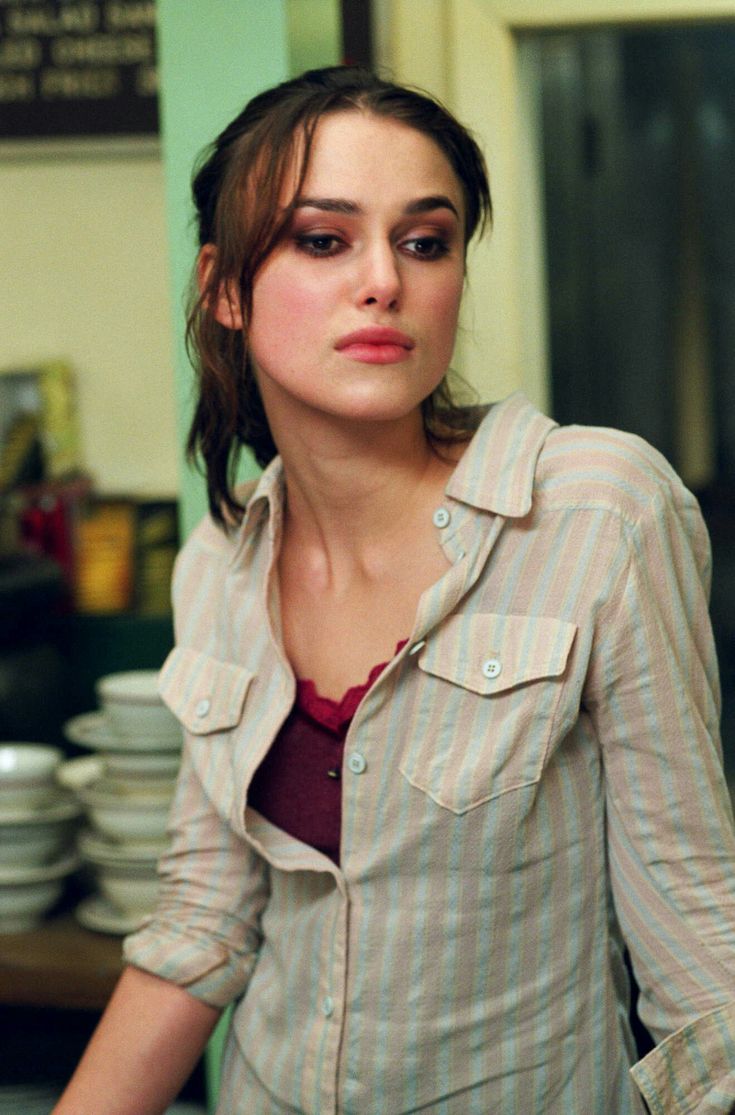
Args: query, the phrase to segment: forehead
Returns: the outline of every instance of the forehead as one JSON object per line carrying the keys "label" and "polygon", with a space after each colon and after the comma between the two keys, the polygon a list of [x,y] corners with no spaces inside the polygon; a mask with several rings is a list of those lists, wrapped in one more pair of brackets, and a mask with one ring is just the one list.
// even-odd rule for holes
{"label": "forehead", "polygon": [[[316,126],[301,193],[310,196],[344,197],[362,204],[378,197],[397,204],[423,196],[445,194],[453,200],[459,212],[464,210],[463,188],[451,165],[439,146],[427,135],[394,118],[377,116],[357,109],[353,111],[342,111],[324,116]],[[292,174],[286,177],[284,202],[292,200],[296,186],[296,165]]]}

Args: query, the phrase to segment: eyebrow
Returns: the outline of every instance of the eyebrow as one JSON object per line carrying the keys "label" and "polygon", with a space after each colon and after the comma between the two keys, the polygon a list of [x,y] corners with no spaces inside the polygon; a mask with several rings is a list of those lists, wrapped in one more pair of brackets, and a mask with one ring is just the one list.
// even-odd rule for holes
{"label": "eyebrow", "polygon": [[[346,199],[332,198],[296,197],[293,203],[293,209],[309,207],[323,211],[351,215],[362,215],[364,211],[362,207],[356,203]],[[404,215],[418,215],[438,209],[448,209],[460,220],[458,211],[453,202],[445,195],[429,195],[410,202],[404,208]]]}

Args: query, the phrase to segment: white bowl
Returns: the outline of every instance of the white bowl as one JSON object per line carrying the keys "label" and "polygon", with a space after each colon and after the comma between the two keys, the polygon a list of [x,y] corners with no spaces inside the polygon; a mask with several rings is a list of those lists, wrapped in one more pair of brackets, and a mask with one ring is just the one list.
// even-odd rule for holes
{"label": "white bowl", "polygon": [[132,799],[138,802],[144,803],[155,801],[169,803],[173,796],[176,784],[175,779],[135,779],[123,778],[106,770],[102,778],[92,784],[88,788],[96,793],[128,801]]}
{"label": "white bowl", "polygon": [[103,897],[116,909],[124,913],[142,913],[154,910],[159,892],[159,878],[152,868],[127,868],[120,865],[115,867],[109,866],[98,866],[95,872],[99,889]]}
{"label": "white bowl", "polygon": [[67,855],[62,859],[48,865],[33,867],[0,867],[0,933],[24,932],[35,927],[61,896],[64,886],[64,879],[79,867],[79,858],[75,855]]}
{"label": "white bowl", "polygon": [[29,884],[0,884],[0,934],[25,932],[36,927],[43,919],[44,915],[54,906],[61,896],[64,885],[63,880],[47,880]]}
{"label": "white bowl", "polygon": [[159,859],[168,846],[168,839],[131,844],[113,841],[92,830],[82,830],[77,837],[77,847],[82,858],[95,865],[110,866],[146,867],[154,870]]}
{"label": "white bowl", "polygon": [[142,800],[150,800],[153,796],[170,801],[173,796],[176,783],[174,779],[166,778],[147,779],[122,777],[114,772],[106,772],[106,776],[101,780],[100,787],[111,794],[127,798],[133,797]]}
{"label": "white bowl", "polygon": [[40,806],[54,799],[58,793],[53,774],[63,759],[63,752],[58,748],[46,745],[21,742],[2,742],[0,746],[0,809]]}
{"label": "white bowl", "polygon": [[61,801],[39,810],[21,810],[0,812],[0,867],[25,865],[36,866],[49,863],[70,848],[75,827],[75,821],[81,813],[81,806],[76,801]]}
{"label": "white bowl", "polygon": [[158,670],[135,670],[106,675],[98,680],[95,687],[99,703],[114,730],[129,739],[180,740],[182,733],[181,725],[158,694]]}
{"label": "white bowl", "polygon": [[121,779],[131,781],[152,781],[157,780],[176,781],[180,765],[180,756],[178,752],[165,752],[107,751],[104,756],[105,773],[111,779]]}
{"label": "white bowl", "polygon": [[166,829],[171,798],[170,794],[149,794],[142,796],[124,795],[99,789],[97,784],[82,792],[80,796],[92,825],[103,835],[115,841],[140,844],[158,840],[163,841],[166,836]]}

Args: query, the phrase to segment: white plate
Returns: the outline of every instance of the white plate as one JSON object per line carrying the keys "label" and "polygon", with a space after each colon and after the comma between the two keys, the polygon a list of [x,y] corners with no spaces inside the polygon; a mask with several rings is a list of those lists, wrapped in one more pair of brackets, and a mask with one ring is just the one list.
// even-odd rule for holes
{"label": "white plate", "polygon": [[145,915],[139,914],[122,913],[114,908],[106,899],[98,895],[92,895],[81,902],[75,909],[75,917],[83,927],[107,934],[124,936],[136,930]]}
{"label": "white plate", "polygon": [[0,809],[0,826],[4,824],[19,824],[45,822],[55,822],[69,820],[80,815],[82,811],[79,803],[60,792],[57,798],[46,806],[9,809]]}
{"label": "white plate", "polygon": [[115,732],[104,712],[100,709],[75,716],[64,724],[64,733],[69,740],[81,746],[96,750],[107,751],[133,751],[146,752],[151,751],[168,752],[181,750],[183,738],[165,737],[127,737]]}
{"label": "white plate", "polygon": [[81,862],[79,856],[75,853],[66,853],[63,858],[49,864],[34,866],[0,866],[0,884],[29,884],[49,881],[61,878],[77,869]]}

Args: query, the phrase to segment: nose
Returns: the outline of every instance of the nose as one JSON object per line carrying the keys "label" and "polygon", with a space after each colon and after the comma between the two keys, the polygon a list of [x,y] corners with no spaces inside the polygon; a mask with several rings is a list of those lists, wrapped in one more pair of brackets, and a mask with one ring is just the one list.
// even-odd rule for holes
{"label": "nose", "polygon": [[394,253],[393,247],[388,243],[376,243],[367,247],[361,260],[361,268],[358,281],[357,302],[359,306],[375,306],[380,309],[397,309],[399,305],[402,285],[399,263]]}

